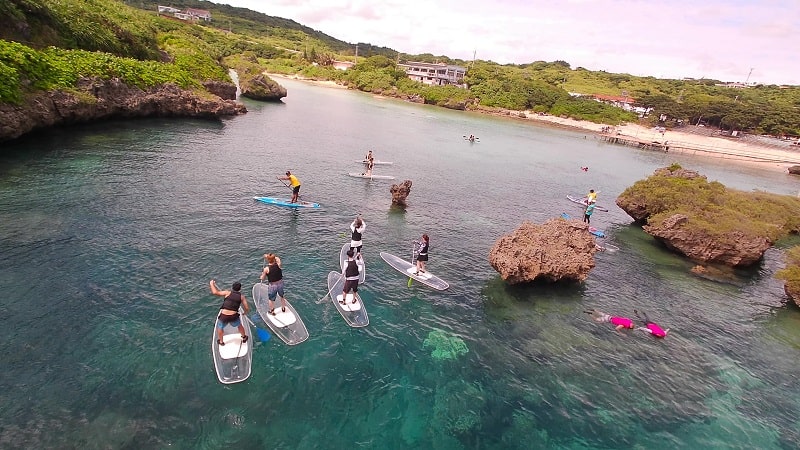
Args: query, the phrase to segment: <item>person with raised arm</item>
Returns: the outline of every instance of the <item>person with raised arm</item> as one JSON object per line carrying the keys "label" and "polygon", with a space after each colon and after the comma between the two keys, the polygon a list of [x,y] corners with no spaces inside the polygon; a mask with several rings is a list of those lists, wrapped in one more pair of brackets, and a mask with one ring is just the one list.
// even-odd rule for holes
{"label": "person with raised arm", "polygon": [[218,338],[217,342],[220,346],[224,346],[223,337],[223,330],[226,325],[237,327],[242,337],[242,343],[247,342],[248,337],[241,322],[239,311],[240,307],[243,307],[245,314],[248,314],[250,309],[245,296],[240,292],[241,288],[241,283],[237,281],[233,283],[232,290],[220,290],[213,279],[210,282],[210,290],[213,295],[220,296],[224,298],[218,318],[218,323],[217,330]]}

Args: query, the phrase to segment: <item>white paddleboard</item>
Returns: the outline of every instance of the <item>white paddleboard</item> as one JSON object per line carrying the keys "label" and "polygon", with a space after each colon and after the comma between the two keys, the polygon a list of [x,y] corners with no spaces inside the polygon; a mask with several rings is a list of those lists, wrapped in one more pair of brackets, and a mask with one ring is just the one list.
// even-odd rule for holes
{"label": "white paddleboard", "polygon": [[344,310],[350,312],[357,311],[361,309],[361,301],[357,299],[355,303],[353,303],[354,295],[352,292],[347,294],[346,302],[342,300],[342,294],[337,294],[336,299]]}
{"label": "white paddleboard", "polygon": [[348,173],[349,176],[359,178],[367,179],[388,180],[394,180],[395,178],[394,176],[380,175],[367,175],[364,173]]}
{"label": "white paddleboard", "polygon": [[411,278],[438,290],[445,290],[449,288],[449,284],[443,280],[427,271],[415,275],[416,270],[416,266],[410,262],[386,252],[381,252],[380,255],[385,262],[395,269]]}

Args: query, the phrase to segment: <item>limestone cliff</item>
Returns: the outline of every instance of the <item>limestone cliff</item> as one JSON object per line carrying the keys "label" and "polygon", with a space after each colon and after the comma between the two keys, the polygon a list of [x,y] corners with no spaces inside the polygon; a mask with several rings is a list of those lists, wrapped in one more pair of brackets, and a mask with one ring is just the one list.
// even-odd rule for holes
{"label": "limestone cliff", "polygon": [[[73,124],[111,118],[127,118],[152,116],[214,118],[246,113],[246,109],[243,105],[232,100],[226,100],[211,94],[201,94],[183,89],[171,84],[162,85],[145,90],[127,85],[117,79],[103,80],[92,78],[85,78],[78,81],[73,91],[47,91],[28,95],[21,105],[0,103],[0,141],[16,138],[31,131],[51,126]],[[210,87],[223,95],[231,88],[218,84]],[[235,96],[235,86],[232,85]]]}

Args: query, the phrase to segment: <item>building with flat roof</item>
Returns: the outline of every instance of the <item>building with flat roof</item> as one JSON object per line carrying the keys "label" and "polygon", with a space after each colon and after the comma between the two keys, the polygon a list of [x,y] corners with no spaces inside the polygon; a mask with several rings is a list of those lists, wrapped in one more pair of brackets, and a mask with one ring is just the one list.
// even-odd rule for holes
{"label": "building with flat roof", "polygon": [[429,85],[443,86],[444,85],[454,85],[460,87],[465,88],[464,77],[466,72],[466,68],[460,66],[441,63],[408,62],[397,65],[404,70],[410,79]]}

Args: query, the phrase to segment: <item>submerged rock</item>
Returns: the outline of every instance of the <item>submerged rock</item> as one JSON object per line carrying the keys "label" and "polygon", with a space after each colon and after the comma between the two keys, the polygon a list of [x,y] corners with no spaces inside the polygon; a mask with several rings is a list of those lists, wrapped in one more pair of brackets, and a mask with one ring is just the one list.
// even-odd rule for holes
{"label": "submerged rock", "polygon": [[489,262],[506,282],[513,284],[542,280],[554,282],[564,279],[582,281],[586,279],[591,269],[595,266],[594,257],[597,247],[587,225],[577,221],[568,221],[558,218],[539,225],[529,222],[525,222],[511,234],[502,237],[496,242],[489,255]]}
{"label": "submerged rock", "polygon": [[788,172],[789,174],[800,175],[800,165],[793,165],[788,168]]}

